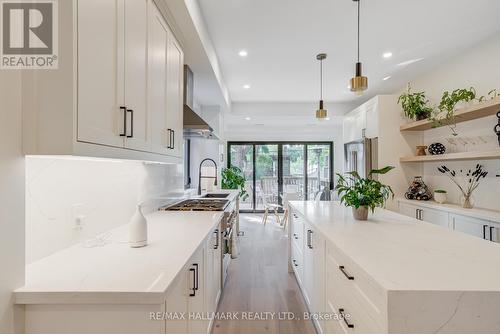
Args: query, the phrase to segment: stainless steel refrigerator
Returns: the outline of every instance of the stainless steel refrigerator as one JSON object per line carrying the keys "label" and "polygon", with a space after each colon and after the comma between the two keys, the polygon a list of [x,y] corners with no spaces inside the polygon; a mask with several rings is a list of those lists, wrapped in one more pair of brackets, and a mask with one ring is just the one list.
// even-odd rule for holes
{"label": "stainless steel refrigerator", "polygon": [[378,138],[364,138],[364,139],[347,143],[344,146],[345,163],[344,167],[346,172],[357,171],[362,178],[366,178],[371,170],[378,168]]}

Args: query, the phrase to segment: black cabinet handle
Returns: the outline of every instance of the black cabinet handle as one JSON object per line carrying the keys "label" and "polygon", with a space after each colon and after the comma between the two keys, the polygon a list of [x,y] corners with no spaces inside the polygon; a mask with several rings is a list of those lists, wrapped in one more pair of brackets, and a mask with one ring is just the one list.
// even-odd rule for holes
{"label": "black cabinet handle", "polygon": [[172,130],[172,147],[170,148],[175,149],[175,130]]}
{"label": "black cabinet handle", "polygon": [[294,238],[294,239],[298,240],[298,234],[296,233],[293,234]]}
{"label": "black cabinet handle", "polygon": [[485,239],[487,239],[486,236],[486,229],[488,226],[487,225],[483,225],[483,239],[487,240]]}
{"label": "black cabinet handle", "polygon": [[342,308],[340,308],[339,311],[340,314],[348,328],[354,328],[354,324],[349,323],[345,316],[344,312],[346,311]]}
{"label": "black cabinet handle", "polygon": [[124,111],[123,112],[124,121],[123,124],[123,133],[120,133],[119,136],[124,137],[126,136],[127,126],[127,110],[125,106],[120,106],[120,110]]}
{"label": "black cabinet handle", "polygon": [[298,264],[297,264],[295,259],[292,260],[292,261],[295,267],[296,266],[297,268]]}
{"label": "black cabinet handle", "polygon": [[214,248],[214,249],[218,249],[219,245],[219,231],[217,228],[214,232],[216,238],[216,242]]}
{"label": "black cabinet handle", "polygon": [[490,233],[489,240],[492,241],[493,241],[493,232],[495,228],[496,227],[490,226],[489,229],[490,229]]}
{"label": "black cabinet handle", "polygon": [[192,292],[190,292],[189,296],[192,297],[196,296],[196,270],[194,268],[190,268],[189,271],[192,272],[193,272],[193,287],[189,290],[192,290]]}
{"label": "black cabinet handle", "polygon": [[416,218],[418,221],[419,219],[419,209],[416,209],[415,219]]}
{"label": "black cabinet handle", "polygon": [[313,249],[312,242],[312,235],[313,231],[311,230],[307,230],[307,244],[308,248]]}
{"label": "black cabinet handle", "polygon": [[196,270],[195,281],[195,290],[198,290],[199,288],[199,266],[196,262],[195,264],[192,265],[194,266]]}
{"label": "black cabinet handle", "polygon": [[168,144],[167,148],[170,149],[172,149],[172,131],[171,129],[167,129],[169,138],[168,139]]}
{"label": "black cabinet handle", "polygon": [[127,112],[130,113],[131,117],[131,130],[130,135],[125,136],[128,138],[133,138],[134,134],[134,110],[130,109],[127,109]]}
{"label": "black cabinet handle", "polygon": [[351,276],[351,275],[346,272],[348,271],[346,271],[344,266],[339,266],[339,270],[343,273],[348,280],[354,280],[354,276]]}

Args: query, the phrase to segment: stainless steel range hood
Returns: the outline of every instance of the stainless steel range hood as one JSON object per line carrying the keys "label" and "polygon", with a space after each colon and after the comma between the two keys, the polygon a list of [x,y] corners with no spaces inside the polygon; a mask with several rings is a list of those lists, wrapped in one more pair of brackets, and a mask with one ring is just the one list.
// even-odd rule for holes
{"label": "stainless steel range hood", "polygon": [[184,137],[190,138],[194,137],[212,139],[219,139],[214,135],[212,127],[195,112],[193,106],[194,81],[192,72],[188,65],[184,65],[184,94],[183,119]]}

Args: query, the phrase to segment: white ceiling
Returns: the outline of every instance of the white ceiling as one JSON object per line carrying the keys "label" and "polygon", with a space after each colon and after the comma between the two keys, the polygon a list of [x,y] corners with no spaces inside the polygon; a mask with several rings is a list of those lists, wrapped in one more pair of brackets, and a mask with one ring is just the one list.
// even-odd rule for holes
{"label": "white ceiling", "polygon": [[[351,0],[198,0],[220,63],[224,80],[228,87],[231,100],[238,102],[273,101],[289,102],[318,100],[319,91],[319,65],[314,56],[320,52],[327,52],[328,56],[324,63],[324,100],[339,102],[355,102],[358,98],[347,89],[349,78],[353,76],[356,51],[356,3]],[[500,0],[361,0],[361,60],[364,65],[364,72],[369,78],[369,89],[363,99],[376,94],[392,92],[419,74],[436,66],[448,58],[475,44],[500,30]],[[240,49],[248,50],[248,55],[245,59],[237,56]],[[394,56],[385,60],[381,54],[390,50]],[[419,62],[403,66],[397,64],[421,58]],[[251,89],[242,89],[245,84],[251,85]],[[381,79],[390,75],[391,79],[385,81]]]}

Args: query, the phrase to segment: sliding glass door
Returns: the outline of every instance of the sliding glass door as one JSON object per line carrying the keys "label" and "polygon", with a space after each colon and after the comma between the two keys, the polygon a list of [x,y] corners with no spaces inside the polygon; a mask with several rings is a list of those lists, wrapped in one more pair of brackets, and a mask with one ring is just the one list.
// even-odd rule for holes
{"label": "sliding glass door", "polygon": [[283,198],[287,196],[303,200],[314,199],[318,193],[333,188],[333,155],[333,142],[228,142],[228,165],[238,167],[242,170],[246,180],[246,189],[249,195],[247,199],[241,201],[240,210],[244,212],[260,212],[264,210],[266,204],[283,204]]}

